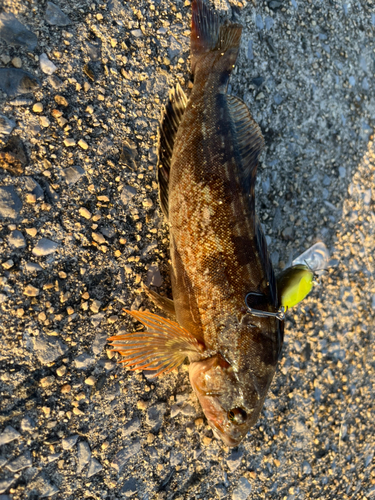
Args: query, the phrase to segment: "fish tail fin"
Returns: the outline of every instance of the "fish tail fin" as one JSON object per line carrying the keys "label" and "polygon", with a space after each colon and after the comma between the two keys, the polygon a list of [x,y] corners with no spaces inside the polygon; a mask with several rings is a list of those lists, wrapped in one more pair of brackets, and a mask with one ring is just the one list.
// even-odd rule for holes
{"label": "fish tail fin", "polygon": [[229,22],[221,23],[218,14],[207,6],[204,0],[193,0],[192,7],[191,46],[191,59],[192,73],[194,74],[199,59],[211,52],[220,51],[220,56],[225,56],[225,67],[230,73],[236,60],[239,48],[242,29],[242,25]]}

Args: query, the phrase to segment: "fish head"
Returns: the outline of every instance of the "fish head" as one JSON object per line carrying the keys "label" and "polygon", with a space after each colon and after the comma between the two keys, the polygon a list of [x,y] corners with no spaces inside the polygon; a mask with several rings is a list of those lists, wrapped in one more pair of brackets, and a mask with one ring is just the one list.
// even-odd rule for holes
{"label": "fish head", "polygon": [[245,387],[231,366],[219,353],[218,354],[210,358],[201,361],[197,361],[190,364],[189,373],[191,384],[198,398],[209,424],[213,430],[214,434],[230,447],[238,446],[249,430],[256,421],[263,405],[264,398],[260,395],[255,383],[251,384],[247,377]]}

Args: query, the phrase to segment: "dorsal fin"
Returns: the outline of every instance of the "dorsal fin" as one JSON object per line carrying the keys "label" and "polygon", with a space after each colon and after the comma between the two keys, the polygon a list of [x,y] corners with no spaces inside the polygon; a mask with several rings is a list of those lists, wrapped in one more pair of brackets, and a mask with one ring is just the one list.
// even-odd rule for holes
{"label": "dorsal fin", "polygon": [[176,88],[171,90],[169,94],[169,99],[162,112],[159,130],[158,153],[157,176],[159,187],[159,201],[164,214],[168,219],[168,202],[169,180],[171,160],[172,156],[174,143],[178,128],[186,107],[187,99],[184,92],[178,83]]}
{"label": "dorsal fin", "polygon": [[234,125],[238,150],[241,157],[241,166],[245,191],[250,193],[250,202],[253,203],[255,202],[254,194],[255,180],[259,157],[263,150],[264,146],[264,140],[259,126],[252,117],[246,105],[242,100],[235,96],[227,95],[227,102],[233,125]]}

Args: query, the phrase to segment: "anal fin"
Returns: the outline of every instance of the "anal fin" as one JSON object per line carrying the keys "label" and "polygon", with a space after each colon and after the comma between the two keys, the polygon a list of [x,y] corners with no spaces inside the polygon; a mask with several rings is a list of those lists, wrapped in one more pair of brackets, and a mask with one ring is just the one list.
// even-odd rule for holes
{"label": "anal fin", "polygon": [[159,198],[161,207],[164,214],[168,219],[168,203],[169,181],[171,162],[175,138],[183,115],[187,104],[187,99],[184,92],[178,83],[176,88],[171,90],[169,94],[169,99],[162,112],[159,130],[158,153],[157,176],[159,187]]}

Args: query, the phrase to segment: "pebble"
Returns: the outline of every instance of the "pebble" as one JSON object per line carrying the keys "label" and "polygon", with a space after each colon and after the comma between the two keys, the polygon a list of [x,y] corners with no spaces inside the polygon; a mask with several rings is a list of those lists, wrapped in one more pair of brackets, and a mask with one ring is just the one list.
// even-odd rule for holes
{"label": "pebble", "polygon": [[74,147],[76,145],[76,141],[72,138],[68,138],[64,140],[64,143],[66,147]]}
{"label": "pebble", "polygon": [[169,40],[168,51],[168,56],[170,60],[172,60],[179,55],[182,51],[182,45],[178,42],[174,36],[170,36]]}
{"label": "pebble", "polygon": [[15,175],[22,175],[24,172],[24,168],[28,162],[25,148],[21,139],[17,136],[11,136],[8,140],[5,146],[1,149],[0,154],[0,168],[7,170],[10,174]]}
{"label": "pebble", "polygon": [[134,37],[139,38],[143,36],[143,34],[141,30],[139,29],[133,29],[135,30],[131,30],[131,33]]}
{"label": "pebble", "polygon": [[248,42],[247,54],[247,58],[248,60],[252,60],[254,59],[253,46],[253,42],[254,41],[250,40]]}
{"label": "pebble", "polygon": [[59,244],[55,242],[46,238],[41,238],[35,247],[33,248],[32,253],[37,256],[45,256],[49,255],[53,253],[57,250]]}
{"label": "pebble", "polygon": [[101,306],[101,302],[95,299],[90,306],[90,310],[95,313],[95,314],[99,312]]}
{"label": "pebble", "polygon": [[16,125],[15,121],[5,116],[0,114],[0,135],[9,135],[13,130],[16,126]]}
{"label": "pebble", "polygon": [[209,446],[211,444],[212,440],[212,438],[208,436],[204,436],[202,440],[202,442],[205,446]]}
{"label": "pebble", "polygon": [[50,126],[50,122],[48,118],[45,116],[40,116],[39,119],[40,125],[44,128],[48,128]]}
{"label": "pebble", "polygon": [[44,192],[43,190],[37,181],[31,177],[27,177],[25,184],[26,189],[30,192],[35,196],[37,200],[43,200],[44,198]]}
{"label": "pebble", "polygon": [[305,460],[302,464],[302,473],[308,475],[312,473],[312,468],[310,464],[306,461]]}
{"label": "pebble", "polygon": [[113,227],[109,227],[108,226],[104,227],[100,230],[102,234],[108,238],[113,238],[116,234],[116,233]]}
{"label": "pebble", "polygon": [[31,285],[27,285],[23,293],[24,293],[24,295],[31,297],[35,297],[39,295],[40,290],[37,288]]}
{"label": "pebble", "polygon": [[61,27],[66,26],[71,24],[70,18],[65,14],[64,14],[58,6],[51,2],[47,2],[47,8],[45,14],[45,19],[48,24]]}
{"label": "pebble", "polygon": [[142,201],[142,203],[143,207],[147,209],[148,208],[154,207],[153,206],[153,202],[150,198],[146,198],[146,199]]}
{"label": "pebble", "polygon": [[60,95],[56,95],[54,98],[57,104],[61,105],[65,107],[67,107],[69,104],[65,97]]}
{"label": "pebble", "polygon": [[90,356],[86,353],[83,353],[76,358],[75,357],[74,363],[76,368],[82,370],[86,370],[90,368],[95,362],[95,359]]}
{"label": "pebble", "polygon": [[33,51],[36,47],[38,43],[37,37],[34,33],[29,30],[21,23],[16,18],[13,13],[6,13],[4,12],[0,14],[0,37],[8,43],[8,44],[16,47],[21,46],[25,47],[29,50]]}
{"label": "pebble", "polygon": [[273,98],[275,103],[275,104],[280,105],[283,101],[283,97],[279,94],[275,94]]}
{"label": "pebble", "polygon": [[22,208],[22,202],[16,192],[14,186],[7,186],[3,187],[0,187],[0,218],[8,218],[17,219],[18,215]]}
{"label": "pebble", "polygon": [[85,384],[90,386],[94,386],[96,383],[96,378],[94,376],[90,376],[86,379],[85,380]]}
{"label": "pebble", "polygon": [[39,493],[39,498],[51,497],[58,492],[58,488],[51,483],[49,479],[43,471],[27,486],[31,489],[36,489]]}
{"label": "pebble", "polygon": [[21,69],[15,68],[0,68],[0,87],[7,95],[16,97],[15,96],[23,94],[32,92],[38,88],[40,84],[38,79],[30,73]]}
{"label": "pebble", "polygon": [[10,462],[6,466],[6,468],[10,471],[14,473],[24,469],[32,466],[32,459],[30,451],[26,451],[26,452]]}
{"label": "pebble", "polygon": [[156,287],[160,287],[163,283],[163,279],[160,272],[157,264],[154,264],[149,267],[147,274],[147,286],[151,285]]}
{"label": "pebble", "polygon": [[92,61],[99,61],[101,57],[101,47],[99,46],[97,46],[91,43],[86,41],[85,45],[89,56]]}
{"label": "pebble", "polygon": [[121,490],[121,494],[125,496],[127,498],[129,498],[136,494],[138,490],[138,484],[135,478],[132,477],[126,481],[125,482]]}
{"label": "pebble", "polygon": [[134,188],[130,186],[125,186],[122,191],[120,196],[123,203],[125,205],[130,204],[133,198],[137,193],[137,190]]}
{"label": "pebble", "polygon": [[55,377],[53,376],[48,376],[46,377],[45,377],[40,380],[40,384],[42,388],[46,388],[51,386],[53,385],[55,381]]}
{"label": "pebble", "polygon": [[8,242],[11,248],[18,249],[26,247],[26,242],[24,237],[21,231],[17,230],[15,230],[11,232],[11,233],[8,237]]}
{"label": "pebble", "polygon": [[25,265],[25,267],[26,271],[31,272],[38,272],[43,270],[43,268],[37,263],[31,262],[27,262]]}
{"label": "pebble", "polygon": [[216,484],[214,487],[215,492],[218,498],[221,499],[225,498],[227,495],[227,490],[223,484]]}
{"label": "pebble", "polygon": [[48,79],[49,82],[54,89],[57,90],[62,86],[63,82],[55,75],[51,75]]}
{"label": "pebble", "polygon": [[35,420],[30,417],[31,416],[26,415],[26,416],[22,418],[20,425],[22,431],[25,432],[31,432],[36,428],[36,424]]}
{"label": "pebble", "polygon": [[85,176],[85,171],[82,167],[78,166],[74,166],[72,167],[68,167],[68,168],[64,170],[64,176],[66,181],[68,185],[74,185],[84,174]]}
{"label": "pebble", "polygon": [[78,464],[77,471],[79,474],[90,461],[91,459],[91,450],[88,443],[84,441],[83,442],[79,442],[77,446],[78,450]]}
{"label": "pebble", "polygon": [[52,75],[57,69],[57,68],[53,62],[49,60],[47,54],[43,53],[39,56],[39,61],[42,72],[48,75]]}
{"label": "pebble", "polygon": [[34,228],[26,228],[25,230],[28,235],[32,237],[35,237],[37,233],[37,229],[33,227]]}
{"label": "pebble", "polygon": [[293,226],[289,226],[282,231],[282,235],[283,239],[287,241],[291,241],[293,239],[294,233],[294,228]]}
{"label": "pebble", "polygon": [[257,14],[256,17],[256,25],[257,29],[262,30],[263,30],[264,26],[263,20],[261,15],[259,14]]}
{"label": "pebble", "polygon": [[97,355],[101,353],[107,341],[107,335],[102,333],[97,333],[95,337],[94,341],[92,345],[92,351],[94,355]]}
{"label": "pebble", "polygon": [[[98,154],[102,155],[106,154],[110,152],[114,145],[113,144],[109,139],[105,137],[100,143],[97,149]],[[103,97],[104,100],[104,96],[100,96]]]}
{"label": "pebble", "polygon": [[43,110],[43,104],[39,102],[34,104],[32,110],[36,113],[41,113]]}
{"label": "pebble", "polygon": [[11,62],[12,62],[12,65],[16,68],[21,68],[22,66],[22,62],[21,58],[17,57],[14,57]]}
{"label": "pebble", "polygon": [[187,416],[194,416],[196,415],[196,411],[195,409],[192,405],[186,404],[181,409],[181,411],[182,415]]}
{"label": "pebble", "polygon": [[67,394],[71,392],[71,388],[72,388],[70,384],[65,384],[61,386],[61,393],[63,394]]}
{"label": "pebble", "polygon": [[10,426],[6,426],[4,430],[0,435],[0,446],[4,445],[13,441],[21,436],[20,433]]}
{"label": "pebble", "polygon": [[106,242],[106,241],[102,234],[94,232],[92,232],[92,236],[93,240],[100,244],[105,244]]}
{"label": "pebble", "polygon": [[68,450],[74,447],[79,437],[79,435],[75,434],[63,439],[62,440],[62,447],[64,450]]}
{"label": "pebble", "polygon": [[114,459],[111,464],[112,468],[116,469],[119,472],[130,458],[136,455],[140,452],[141,447],[138,439],[131,444],[116,454]]}
{"label": "pebble", "polygon": [[232,500],[247,500],[249,495],[251,491],[251,485],[247,479],[243,476],[241,477],[240,477],[237,484],[238,484],[237,488],[233,491],[232,498]]}
{"label": "pebble", "polygon": [[137,167],[136,161],[138,156],[137,148],[136,144],[132,141],[128,139],[124,141],[121,148],[120,161],[125,164],[129,166],[132,169],[136,169]]}
{"label": "pebble", "polygon": [[88,145],[86,141],[82,139],[81,138],[78,142],[78,144],[83,150],[87,150],[89,146]]}
{"label": "pebble", "polygon": [[30,337],[28,345],[32,348],[40,363],[44,364],[48,364],[53,362],[68,351],[68,347],[62,340],[55,336],[49,336],[43,333],[39,332],[39,336]]}
{"label": "pebble", "polygon": [[141,425],[139,418],[135,418],[130,421],[131,422],[126,423],[122,430],[122,435],[126,437],[131,435],[132,433],[136,432],[140,429]]}
{"label": "pebble", "polygon": [[[12,484],[16,479],[15,477],[9,477],[11,478],[4,479],[0,479],[0,494],[4,493]],[[7,495],[3,495],[6,497],[6,500],[12,500]],[[2,500],[1,497],[0,498]]]}
{"label": "pebble", "polygon": [[183,454],[172,449],[170,457],[170,464],[173,468],[174,467],[181,464],[183,460]]}
{"label": "pebble", "polygon": [[67,369],[65,365],[62,365],[56,369],[56,374],[60,377],[64,376],[67,370]]}
{"label": "pebble", "polygon": [[232,451],[232,452],[226,460],[227,465],[230,472],[232,473],[240,467],[242,458],[244,454],[242,450],[238,450],[240,451]]}
{"label": "pebble", "polygon": [[166,408],[167,410],[166,404],[162,403],[161,403],[153,405],[151,408],[148,409],[146,416],[146,424],[150,426],[154,432],[155,432],[159,431],[162,425],[163,421],[164,414],[166,413]]}
{"label": "pebble", "polygon": [[3,263],[2,262],[2,267],[7,270],[11,269],[14,265],[14,261],[11,259],[8,260]]}
{"label": "pebble", "polygon": [[272,10],[276,10],[282,7],[283,3],[283,1],[281,0],[272,0],[268,3],[268,7]]}
{"label": "pebble", "polygon": [[94,458],[91,458],[91,459],[88,471],[87,473],[87,477],[89,478],[101,471],[103,468],[99,461]]}
{"label": "pebble", "polygon": [[9,102],[9,104],[12,106],[29,106],[33,103],[33,99],[27,98],[17,98]]}

